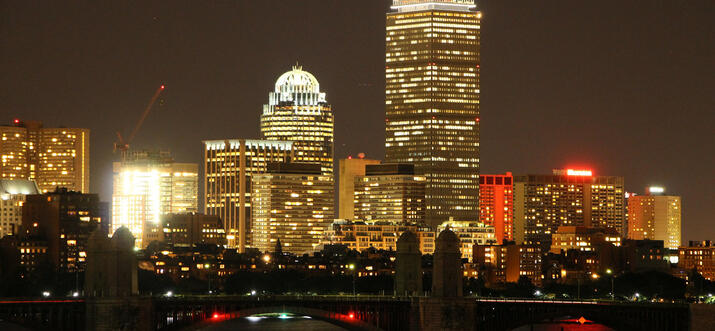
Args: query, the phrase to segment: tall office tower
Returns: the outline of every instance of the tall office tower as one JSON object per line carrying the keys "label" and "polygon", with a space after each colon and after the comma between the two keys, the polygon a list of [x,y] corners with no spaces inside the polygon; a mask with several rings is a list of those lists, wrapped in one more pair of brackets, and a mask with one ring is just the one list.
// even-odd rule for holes
{"label": "tall office tower", "polygon": [[127,227],[136,238],[135,247],[145,248],[152,240],[160,240],[162,236],[160,224],[160,215],[175,213],[198,212],[198,164],[190,163],[175,163],[173,159],[168,152],[137,151],[128,153],[125,160],[113,164],[114,175],[113,182],[112,211],[112,227],[110,233],[114,233],[118,229],[123,226]]}
{"label": "tall office tower", "polygon": [[524,242],[529,245],[541,245],[543,251],[549,250],[551,243],[551,234],[555,233],[559,226],[578,226],[608,228],[615,228],[620,234],[624,231],[623,227],[624,181],[623,177],[607,176],[593,176],[591,170],[555,169],[552,175],[526,175],[514,177],[514,236],[518,244]]}
{"label": "tall office tower", "polygon": [[264,139],[290,141],[294,142],[294,162],[301,163],[320,163],[322,174],[333,174],[333,144],[334,138],[333,131],[334,121],[331,107],[326,101],[326,94],[321,92],[318,81],[311,73],[302,70],[301,66],[294,66],[292,70],[281,75],[276,82],[274,91],[269,93],[269,102],[264,106],[261,118],[261,132]]}
{"label": "tall office tower", "polygon": [[416,171],[426,177],[427,223],[434,227],[449,219],[475,221],[478,217],[480,62],[480,13],[475,10],[474,0],[393,0],[392,12],[387,14],[386,37],[386,149],[385,163],[412,163],[416,165]]}
{"label": "tall office tower", "polygon": [[672,249],[678,249],[681,243],[681,197],[677,196],[665,195],[663,187],[649,187],[646,195],[636,195],[629,197],[628,206],[628,222],[629,226],[628,233],[628,239],[641,239],[662,240],[665,248]]}
{"label": "tall office tower", "polygon": [[253,222],[251,232],[253,246],[261,251],[274,251],[278,240],[282,243],[282,251],[297,254],[308,253],[314,251],[324,237],[325,233],[333,222],[334,212],[332,175],[321,174],[321,164],[279,163],[272,163],[265,174],[255,174],[252,179],[252,210]]}
{"label": "tall office tower", "polygon": [[415,175],[414,164],[379,164],[379,165],[366,165],[364,176],[356,176],[354,183],[355,187],[354,194],[354,220],[383,221],[398,225],[415,224],[421,225],[425,223],[425,177]]}
{"label": "tall office tower", "polygon": [[22,121],[15,119],[13,126],[0,126],[0,178],[9,179],[24,179],[35,180],[42,192],[52,192],[58,187],[63,187],[73,191],[89,192],[89,130],[77,128],[43,128],[42,123],[35,121]]}
{"label": "tall office tower", "polygon": [[231,139],[204,141],[204,213],[220,217],[224,224],[228,248],[237,248],[240,252],[244,252],[246,247],[250,247],[251,211],[251,177],[256,174],[266,173],[268,163],[279,162],[290,162],[293,157],[293,142],[244,139]]}
{"label": "tall office tower", "polygon": [[14,180],[6,179],[0,179],[0,238],[9,235],[18,234],[22,221],[22,209],[27,195],[38,194],[40,193],[39,189],[34,181],[18,179]]}
{"label": "tall office tower", "polygon": [[480,175],[479,181],[480,197],[479,195],[480,209],[480,222],[495,227],[497,244],[502,244],[504,240],[513,241],[513,213],[514,209],[513,198],[513,177],[511,172],[508,172],[504,175]]}
{"label": "tall office tower", "polygon": [[365,165],[380,164],[379,160],[364,159],[364,154],[361,153],[358,158],[349,157],[346,159],[339,159],[339,181],[338,186],[339,194],[338,199],[339,203],[338,214],[339,219],[351,220],[354,219],[354,201],[355,177],[365,175]]}
{"label": "tall office tower", "polygon": [[[27,196],[23,210],[22,229],[20,236],[20,245],[21,262],[29,269],[34,269],[42,258],[46,258],[54,266],[65,272],[71,272],[84,270],[88,240],[91,233],[101,227],[105,233],[108,227],[107,204],[100,201],[97,194],[83,194],[62,188],[50,193],[31,195]],[[38,246],[48,255],[35,254]]]}

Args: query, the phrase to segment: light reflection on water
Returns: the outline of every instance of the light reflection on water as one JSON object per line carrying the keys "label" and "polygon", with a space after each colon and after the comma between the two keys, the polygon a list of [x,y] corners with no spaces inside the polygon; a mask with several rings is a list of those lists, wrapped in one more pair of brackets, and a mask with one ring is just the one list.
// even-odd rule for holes
{"label": "light reflection on water", "polygon": [[298,329],[322,331],[346,330],[326,322],[318,320],[305,316],[283,315],[277,316],[253,316],[220,322],[201,329],[199,330],[214,331],[243,330],[294,330]]}
{"label": "light reflection on water", "polygon": [[514,331],[573,331],[571,330],[580,331],[614,331],[614,330],[605,326],[598,324],[586,324],[582,325],[577,323],[546,323],[542,324],[541,323],[528,326],[523,326],[513,330]]}

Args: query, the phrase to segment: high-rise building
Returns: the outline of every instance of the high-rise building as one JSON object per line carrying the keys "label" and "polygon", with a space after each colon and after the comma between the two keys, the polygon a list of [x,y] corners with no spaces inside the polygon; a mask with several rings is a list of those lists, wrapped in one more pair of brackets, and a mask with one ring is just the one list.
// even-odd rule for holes
{"label": "high-rise building", "polygon": [[27,179],[35,181],[42,192],[53,192],[58,186],[73,191],[89,192],[89,130],[77,128],[44,128],[41,122],[33,121],[22,121],[15,119],[13,126],[0,126],[0,179]]}
{"label": "high-rise building", "polygon": [[279,163],[269,165],[267,173],[261,174],[254,174],[252,178],[252,209],[253,223],[251,229],[253,247],[263,251],[273,251],[279,239],[281,243],[283,252],[298,254],[308,253],[314,251],[324,237],[325,232],[332,223],[334,215],[332,175],[321,174],[321,164]]}
{"label": "high-rise building", "polygon": [[414,164],[375,164],[365,166],[365,176],[355,176],[354,185],[354,220],[377,221],[384,221],[399,225],[406,224],[425,224],[425,177],[415,175]]}
{"label": "high-rise building", "polygon": [[[31,195],[27,195],[23,210],[22,231],[20,235],[20,245],[21,263],[29,269],[35,268],[38,264],[38,259],[43,258],[61,271],[70,272],[84,270],[87,253],[87,242],[90,235],[94,230],[101,229],[105,234],[108,226],[108,209],[106,204],[99,201],[98,194],[84,194],[67,190],[63,188],[50,193]],[[37,247],[43,247],[44,254],[36,254]]]}
{"label": "high-rise building", "polygon": [[424,175],[426,179],[426,216],[428,224],[434,227],[449,219],[473,221],[478,219],[480,65],[480,28],[481,12],[475,11],[474,0],[393,0],[392,12],[387,14],[386,33],[386,146],[385,163],[413,163],[417,173]]}
{"label": "high-rise building", "polygon": [[360,153],[360,157],[356,158],[348,157],[349,158],[339,160],[338,195],[338,218],[341,219],[350,220],[354,219],[354,203],[355,177],[365,175],[365,166],[371,164],[380,164],[379,160],[364,159],[364,154]]}
{"label": "high-rise building", "polygon": [[664,195],[664,189],[660,187],[649,187],[647,195],[638,195],[630,196],[628,202],[628,238],[640,240],[646,239],[655,240],[663,240],[665,248],[677,250],[681,243],[681,197],[668,195]]}
{"label": "high-rise building", "polygon": [[146,247],[152,240],[161,240],[160,216],[165,214],[194,212],[198,212],[198,165],[194,163],[176,163],[168,152],[137,151],[128,153],[124,161],[112,164],[114,172],[112,204],[112,223],[111,234],[123,226],[127,227],[136,238],[135,245],[141,248]]}
{"label": "high-rise building", "polygon": [[244,139],[230,139],[204,141],[204,165],[205,173],[203,186],[205,194],[204,205],[204,214],[219,216],[224,223],[228,247],[236,248],[241,252],[250,246],[251,211],[251,177],[256,174],[265,173],[270,162],[290,162],[293,157],[293,142]]}
{"label": "high-rise building", "polygon": [[40,194],[39,189],[34,181],[18,179],[14,180],[4,179],[0,179],[0,238],[9,235],[18,234],[22,223],[22,209],[27,195]]}
{"label": "high-rise building", "polygon": [[555,169],[552,175],[523,175],[514,177],[514,238],[519,243],[541,245],[543,251],[549,250],[551,243],[551,235],[556,232],[559,226],[578,226],[608,228],[614,228],[620,233],[624,232],[623,226],[624,210],[624,177],[606,176],[594,176],[591,170]]}
{"label": "high-rise building", "polygon": [[334,137],[333,133],[334,121],[331,107],[326,100],[326,94],[320,91],[318,80],[310,73],[304,70],[299,66],[294,66],[292,70],[281,75],[276,82],[274,91],[269,93],[269,102],[263,108],[263,113],[261,117],[261,132],[264,139],[289,141],[293,141],[294,158],[293,162],[302,163],[320,163],[322,174],[333,174],[333,149]]}
{"label": "high-rise building", "polygon": [[504,240],[513,241],[513,177],[510,171],[503,175],[480,175],[479,182],[479,190],[480,194],[479,198],[480,206],[480,222],[494,227],[497,243],[501,244]]}
{"label": "high-rise building", "polygon": [[181,214],[168,214],[162,216],[162,223],[163,241],[173,246],[193,247],[200,244],[219,245],[224,245],[226,240],[225,230],[223,223],[219,217],[215,216],[193,213],[185,213]]}

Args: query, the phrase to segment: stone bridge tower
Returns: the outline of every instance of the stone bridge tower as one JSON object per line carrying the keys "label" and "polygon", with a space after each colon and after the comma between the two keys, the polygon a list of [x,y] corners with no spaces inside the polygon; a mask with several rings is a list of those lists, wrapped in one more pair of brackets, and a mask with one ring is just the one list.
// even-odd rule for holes
{"label": "stone bridge tower", "polygon": [[457,235],[453,231],[446,229],[440,233],[436,241],[436,246],[433,265],[432,296],[440,298],[455,298],[462,297],[462,268],[460,246],[460,241]]}
{"label": "stone bridge tower", "polygon": [[421,295],[423,287],[422,280],[422,269],[421,252],[419,246],[419,241],[416,235],[410,231],[405,231],[399,238],[397,242],[396,270],[395,271],[395,293],[399,296],[410,296]]}

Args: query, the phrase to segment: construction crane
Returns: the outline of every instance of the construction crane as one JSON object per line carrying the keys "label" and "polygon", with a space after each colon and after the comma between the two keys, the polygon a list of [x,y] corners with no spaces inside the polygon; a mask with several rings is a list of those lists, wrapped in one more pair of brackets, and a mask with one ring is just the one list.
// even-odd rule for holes
{"label": "construction crane", "polygon": [[131,133],[125,141],[123,137],[119,131],[116,132],[118,141],[114,143],[114,153],[118,150],[121,154],[121,162],[125,161],[126,157],[130,144],[139,130],[151,109],[154,104],[165,87],[164,85],[161,85],[156,91],[145,109],[136,125]]}

